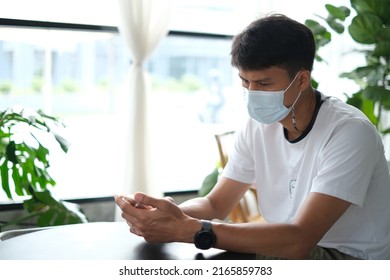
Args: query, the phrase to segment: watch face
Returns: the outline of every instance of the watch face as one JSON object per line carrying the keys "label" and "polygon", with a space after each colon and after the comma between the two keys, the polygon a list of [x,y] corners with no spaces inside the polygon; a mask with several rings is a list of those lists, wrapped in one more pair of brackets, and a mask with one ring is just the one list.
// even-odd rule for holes
{"label": "watch face", "polygon": [[209,231],[201,231],[197,233],[195,239],[195,244],[197,248],[202,249],[207,249],[211,248],[214,244],[215,240],[215,237],[213,233]]}

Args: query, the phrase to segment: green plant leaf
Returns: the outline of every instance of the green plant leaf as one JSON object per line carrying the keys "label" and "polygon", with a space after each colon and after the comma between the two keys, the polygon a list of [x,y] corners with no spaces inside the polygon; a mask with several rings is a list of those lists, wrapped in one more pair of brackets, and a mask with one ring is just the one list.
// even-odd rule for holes
{"label": "green plant leaf", "polygon": [[45,164],[46,167],[48,163],[48,160],[49,150],[43,146],[39,143],[38,149],[36,151],[36,155],[38,160]]}
{"label": "green plant leaf", "polygon": [[369,4],[369,1],[363,0],[350,0],[351,6],[355,9],[357,13],[362,14],[360,13],[372,12],[372,10]]}
{"label": "green plant leaf", "polygon": [[367,85],[374,85],[378,84],[379,81],[381,81],[386,71],[386,66],[379,64],[374,64],[372,65],[365,66],[361,67],[358,67],[354,70],[350,72],[344,73],[341,74],[340,77],[352,79],[359,84],[360,87],[364,87]]}
{"label": "green plant leaf", "polygon": [[199,194],[200,196],[204,196],[208,194],[215,185],[217,183],[219,174],[219,169],[217,166],[212,172],[205,177],[199,190]]}
{"label": "green plant leaf", "polygon": [[371,100],[364,98],[363,97],[362,103],[361,110],[373,124],[375,126],[379,125],[378,124],[378,118],[375,114],[375,103]]}
{"label": "green plant leaf", "polygon": [[381,131],[382,134],[385,135],[390,133],[390,127]]}
{"label": "green plant leaf", "polygon": [[31,195],[31,190],[30,181],[28,176],[29,176],[28,172],[22,168],[22,175],[21,179],[22,189],[25,191],[26,195]]}
{"label": "green plant leaf", "polygon": [[[316,50],[328,44],[331,40],[331,33],[323,26],[316,21],[312,20],[306,20],[305,23],[306,26],[309,27],[313,34],[315,41],[316,46]],[[315,59],[318,61],[324,61],[321,56],[320,57],[317,53]]]}
{"label": "green plant leaf", "polygon": [[[328,33],[329,36],[318,36],[316,39],[316,46],[317,48],[322,47],[328,44],[331,40],[330,35],[332,34]],[[325,61],[324,59],[321,60]]]}
{"label": "green plant leaf", "polygon": [[377,86],[368,86],[364,89],[363,90],[363,95],[364,97],[375,101],[382,102],[389,101],[390,99],[390,90],[383,88],[385,87]]}
{"label": "green plant leaf", "polygon": [[390,110],[390,100],[384,100],[382,103],[383,108],[386,110]]}
{"label": "green plant leaf", "polygon": [[315,56],[315,60],[319,62],[325,62],[323,58],[317,54]]}
{"label": "green plant leaf", "polygon": [[347,100],[346,103],[355,107],[363,112],[372,123],[376,126],[378,122],[378,119],[375,114],[375,102],[371,100],[364,97],[363,95],[363,91],[361,90],[351,95],[353,96],[347,96]]}
{"label": "green plant leaf", "polygon": [[376,39],[382,28],[382,23],[379,17],[375,15],[371,14],[358,14],[352,21],[348,29],[351,36],[356,42],[363,44],[372,44],[376,42]]}
{"label": "green plant leaf", "polygon": [[[34,187],[35,185],[35,189],[44,190],[46,190],[48,182],[44,179],[46,179],[43,175],[42,169],[36,166],[34,166],[34,172],[31,177],[31,182]],[[38,187],[39,185],[39,189]]]}
{"label": "green plant leaf", "polygon": [[319,85],[319,83],[313,78],[311,78],[311,84],[313,87],[313,88],[317,89]]}
{"label": "green plant leaf", "polygon": [[381,31],[379,35],[378,33],[378,39],[381,41],[390,41],[390,23],[388,26],[384,26]]}
{"label": "green plant leaf", "polygon": [[338,7],[334,6],[330,4],[326,4],[325,7],[329,13],[331,15],[335,18],[340,19],[338,20],[344,21],[350,14],[350,9],[344,6]]}
{"label": "green plant leaf", "polygon": [[16,151],[16,145],[14,141],[10,141],[6,148],[6,158],[11,162],[14,164],[18,163],[17,162]]}
{"label": "green plant leaf", "polygon": [[374,50],[373,55],[379,57],[390,57],[390,40],[388,41],[384,41],[376,43],[375,49]]}
{"label": "green plant leaf", "polygon": [[1,169],[0,175],[1,173],[1,179],[2,187],[6,194],[9,199],[12,199],[12,196],[10,191],[9,182],[9,175],[8,162],[9,161],[5,160],[0,167]]}
{"label": "green plant leaf", "polygon": [[360,14],[366,13],[370,13],[378,15],[381,19],[384,24],[390,24],[390,0],[351,0],[351,6]]}
{"label": "green plant leaf", "polygon": [[70,224],[81,223],[85,223],[89,221],[78,204],[72,203],[65,201],[61,201],[66,210],[67,216],[67,220],[66,222]]}
{"label": "green plant leaf", "polygon": [[327,31],[326,28],[316,21],[314,20],[309,19],[305,21],[305,25],[310,28],[312,32],[316,35],[317,34],[322,34],[326,32]]}
{"label": "green plant leaf", "polygon": [[350,9],[344,6],[337,7],[333,5],[329,4],[326,4],[325,7],[327,10],[329,14],[327,18],[325,20],[331,29],[335,31],[336,33],[341,34],[344,32],[345,28],[343,23],[345,20],[350,14]]}
{"label": "green plant leaf", "polygon": [[70,142],[68,141],[60,135],[56,133],[53,132],[55,138],[58,143],[59,143],[61,147],[64,152],[68,152],[68,150],[70,146]]}
{"label": "green plant leaf", "polygon": [[330,27],[336,32],[340,34],[342,34],[343,33],[345,29],[344,25],[332,19],[327,19],[327,22]]}
{"label": "green plant leaf", "polygon": [[375,6],[375,8],[374,9],[376,14],[378,14],[384,24],[389,26],[390,24],[390,0],[374,0]]}
{"label": "green plant leaf", "polygon": [[27,199],[23,202],[23,207],[28,213],[43,212],[49,209],[49,207],[45,204],[36,199],[33,195],[31,198]]}
{"label": "green plant leaf", "polygon": [[36,191],[31,199],[24,201],[24,207],[29,213],[40,212],[38,216],[37,224],[40,226],[50,226],[66,224],[83,223],[88,222],[87,218],[78,206],[71,203],[66,202],[59,200],[52,196],[51,192],[48,189],[43,191]]}
{"label": "green plant leaf", "polygon": [[361,110],[362,106],[362,102],[361,91],[355,93],[351,96],[349,96],[345,94],[347,98],[346,103],[355,107]]}
{"label": "green plant leaf", "polygon": [[55,211],[55,215],[53,215],[52,219],[52,224],[54,225],[71,224],[70,222],[69,224],[69,218],[67,218],[71,216],[65,211]]}
{"label": "green plant leaf", "polygon": [[12,176],[15,187],[15,193],[20,196],[22,196],[24,195],[23,191],[21,178],[18,167],[15,164],[12,168]]}
{"label": "green plant leaf", "polygon": [[45,180],[42,180],[42,182],[46,187],[49,183],[51,186],[55,186],[56,184],[55,180],[51,177],[46,169],[40,169],[40,173],[42,177]]}

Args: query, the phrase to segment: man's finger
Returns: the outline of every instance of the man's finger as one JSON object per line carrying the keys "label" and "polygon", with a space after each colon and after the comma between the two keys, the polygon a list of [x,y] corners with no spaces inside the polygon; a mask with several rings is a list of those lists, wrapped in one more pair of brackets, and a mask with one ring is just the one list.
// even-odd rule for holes
{"label": "man's finger", "polygon": [[136,193],[135,192],[134,198],[137,202],[138,203],[145,205],[149,205],[153,207],[161,210],[166,208],[167,202],[166,204],[167,200],[165,199],[160,199],[152,197],[140,192]]}
{"label": "man's finger", "polygon": [[132,196],[124,195],[118,195],[120,196],[115,196],[115,201],[118,206],[123,210],[125,206],[130,205],[137,208],[144,209],[151,209],[152,207],[148,205],[145,205],[136,201]]}

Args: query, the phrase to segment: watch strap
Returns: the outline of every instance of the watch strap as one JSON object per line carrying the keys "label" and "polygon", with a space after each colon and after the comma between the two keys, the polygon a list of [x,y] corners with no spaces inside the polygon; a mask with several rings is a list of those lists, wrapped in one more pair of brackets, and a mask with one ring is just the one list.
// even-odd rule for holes
{"label": "watch strap", "polygon": [[211,221],[207,220],[201,220],[201,222],[202,230],[206,230],[211,231],[212,229],[212,225]]}

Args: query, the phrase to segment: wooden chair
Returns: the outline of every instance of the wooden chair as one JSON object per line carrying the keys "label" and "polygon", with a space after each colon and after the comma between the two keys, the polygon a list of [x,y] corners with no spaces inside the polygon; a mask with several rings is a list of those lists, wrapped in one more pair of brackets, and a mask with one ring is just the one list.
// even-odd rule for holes
{"label": "wooden chair", "polygon": [[[257,193],[255,189],[251,188],[244,196],[241,200],[228,216],[229,220],[233,222],[241,223],[257,221],[261,221],[262,218],[258,210],[257,201]],[[226,165],[228,160],[228,154],[234,142],[235,131],[229,131],[219,134],[215,134],[215,138],[217,143],[218,150],[220,158],[221,166],[223,169]]]}
{"label": "wooden chair", "polygon": [[215,137],[217,143],[219,155],[222,168],[226,166],[228,158],[228,154],[230,149],[233,144],[234,140],[235,131],[229,131],[221,134],[216,134]]}

